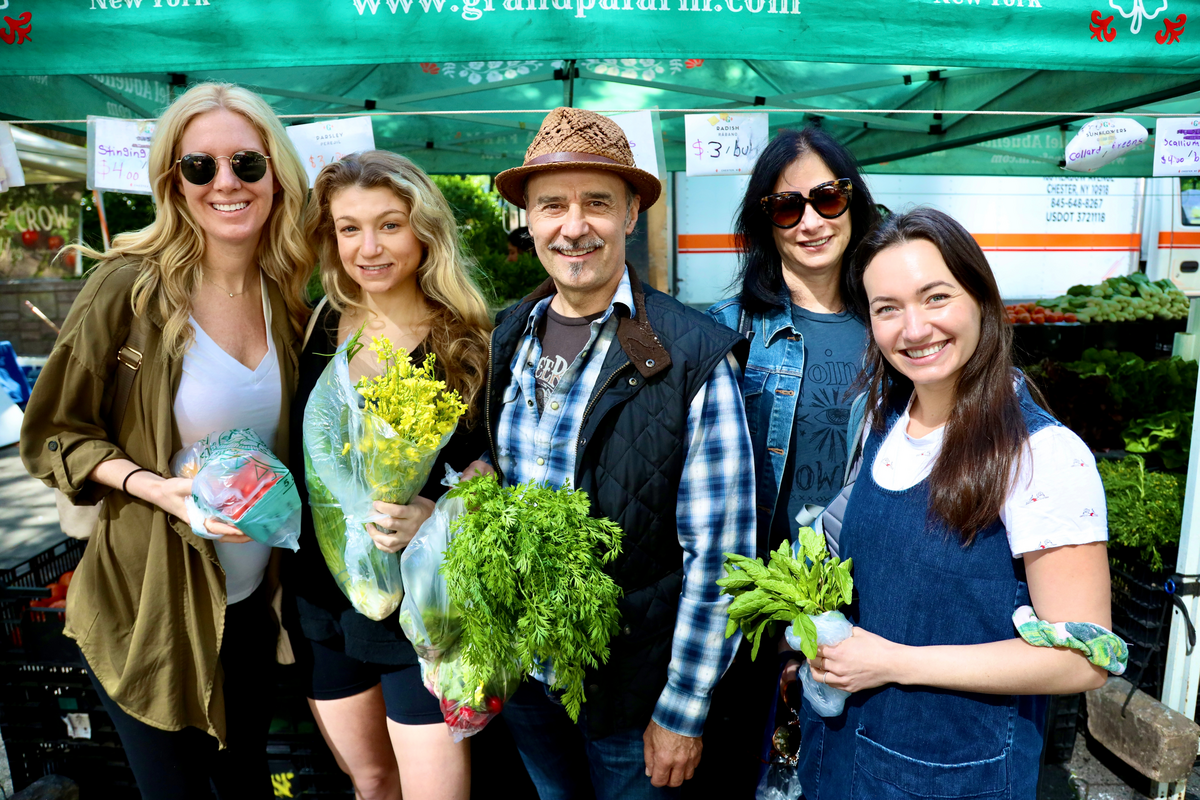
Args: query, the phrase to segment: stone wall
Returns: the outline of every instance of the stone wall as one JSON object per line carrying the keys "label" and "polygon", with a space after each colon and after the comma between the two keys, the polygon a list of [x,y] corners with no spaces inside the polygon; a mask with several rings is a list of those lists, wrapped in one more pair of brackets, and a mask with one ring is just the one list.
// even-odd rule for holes
{"label": "stone wall", "polygon": [[49,354],[56,340],[56,333],[25,306],[26,299],[37,307],[56,324],[61,326],[73,302],[85,283],[80,280],[33,279],[0,281],[0,341],[6,340],[11,341],[18,356],[44,356]]}

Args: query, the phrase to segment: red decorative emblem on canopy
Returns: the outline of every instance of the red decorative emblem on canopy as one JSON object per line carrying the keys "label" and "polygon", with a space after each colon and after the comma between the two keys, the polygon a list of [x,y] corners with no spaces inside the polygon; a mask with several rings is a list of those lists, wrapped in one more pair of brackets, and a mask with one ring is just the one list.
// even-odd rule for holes
{"label": "red decorative emblem on canopy", "polygon": [[1178,42],[1180,36],[1184,31],[1184,26],[1187,19],[1186,14],[1179,14],[1174,22],[1164,18],[1164,30],[1156,33],[1155,38],[1159,44],[1172,44]]}
{"label": "red decorative emblem on canopy", "polygon": [[21,44],[28,41],[32,41],[30,35],[32,13],[27,11],[15,19],[5,16],[4,20],[8,26],[8,31],[0,31],[0,39],[7,44]]}
{"label": "red decorative emblem on canopy", "polygon": [[1109,28],[1113,20],[1115,15],[1111,15],[1105,18],[1101,18],[1099,10],[1094,10],[1091,15],[1091,38],[1103,42],[1111,42],[1115,39],[1116,31]]}

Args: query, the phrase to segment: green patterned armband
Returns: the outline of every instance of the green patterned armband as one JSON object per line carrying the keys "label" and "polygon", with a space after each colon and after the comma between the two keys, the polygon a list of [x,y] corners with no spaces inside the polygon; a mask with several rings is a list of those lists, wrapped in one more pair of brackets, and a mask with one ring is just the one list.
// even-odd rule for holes
{"label": "green patterned armband", "polygon": [[1013,622],[1022,639],[1032,645],[1042,647],[1065,647],[1081,651],[1091,663],[1103,668],[1114,675],[1122,675],[1126,669],[1128,658],[1128,649],[1125,642],[1115,634],[1101,626],[1091,623],[1066,622],[1050,623],[1038,619],[1032,607],[1026,605],[1017,609],[1013,616]]}

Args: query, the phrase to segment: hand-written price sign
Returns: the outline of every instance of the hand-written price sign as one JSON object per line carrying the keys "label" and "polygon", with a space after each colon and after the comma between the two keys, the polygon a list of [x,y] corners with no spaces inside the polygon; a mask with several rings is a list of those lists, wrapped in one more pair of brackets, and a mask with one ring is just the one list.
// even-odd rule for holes
{"label": "hand-written price sign", "polygon": [[1155,133],[1154,168],[1153,173],[1155,177],[1166,176],[1200,175],[1200,117],[1192,118],[1162,118],[1157,121]]}
{"label": "hand-written price sign", "polygon": [[714,113],[708,114],[685,115],[685,153],[686,175],[691,176],[747,174],[751,172],[758,157],[769,138],[767,113],[736,114]]}
{"label": "hand-written price sign", "polygon": [[611,119],[621,127],[627,138],[634,156],[636,166],[660,179],[666,174],[665,161],[662,157],[661,149],[658,145],[661,135],[656,133],[656,129],[661,130],[656,123],[657,112],[647,110],[637,112],[611,115]]}
{"label": "hand-written price sign", "polygon": [[154,120],[135,120],[90,116],[87,121],[88,163],[87,188],[149,195],[151,191],[148,164],[151,141],[156,124]]}
{"label": "hand-written price sign", "polygon": [[376,149],[370,116],[360,116],[292,126],[287,128],[288,134],[296,148],[306,171],[310,188],[321,169],[328,164],[333,163],[352,153]]}

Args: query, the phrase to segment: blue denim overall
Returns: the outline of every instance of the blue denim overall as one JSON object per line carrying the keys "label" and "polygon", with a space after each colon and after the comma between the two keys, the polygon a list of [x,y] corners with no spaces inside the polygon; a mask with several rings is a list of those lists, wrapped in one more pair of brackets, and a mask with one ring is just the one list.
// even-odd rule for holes
{"label": "blue denim overall", "polygon": [[[1012,800],[1035,800],[1047,698],[1040,696],[986,695],[890,684],[851,695],[840,718],[822,719],[804,702],[800,773],[805,800],[907,800],[914,798]],[[905,491],[885,491],[873,480],[872,467],[884,436],[872,430],[864,451],[864,464],[849,500],[840,537],[841,557],[852,557],[856,602],[849,616],[854,624],[894,642],[915,646],[976,644],[1015,638],[1011,616],[1018,606],[1030,603],[1022,559],[1013,559],[999,518],[964,548],[958,533],[928,516],[929,491],[927,479]],[[1058,422],[1034,403],[1022,379],[1017,393],[1030,434]],[[903,401],[887,413],[886,430],[893,428],[904,408]]]}

